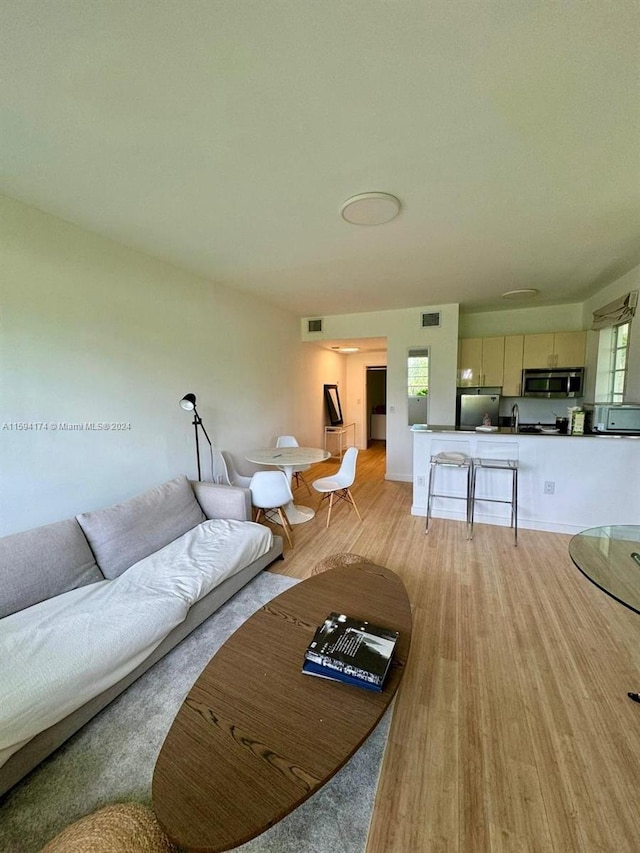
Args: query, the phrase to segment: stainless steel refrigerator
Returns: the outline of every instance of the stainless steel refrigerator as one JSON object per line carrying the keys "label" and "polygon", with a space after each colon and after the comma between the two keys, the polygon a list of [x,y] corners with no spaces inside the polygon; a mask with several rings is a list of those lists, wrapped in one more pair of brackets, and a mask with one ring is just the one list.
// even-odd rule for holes
{"label": "stainless steel refrigerator", "polygon": [[462,394],[459,399],[460,406],[459,415],[459,424],[460,428],[473,428],[483,425],[485,417],[488,416],[493,426],[499,426],[500,395],[496,394]]}

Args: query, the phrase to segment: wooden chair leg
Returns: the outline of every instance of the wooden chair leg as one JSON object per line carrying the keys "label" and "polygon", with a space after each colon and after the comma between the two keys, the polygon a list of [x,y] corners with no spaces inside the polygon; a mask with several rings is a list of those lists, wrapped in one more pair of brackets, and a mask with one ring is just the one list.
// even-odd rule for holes
{"label": "wooden chair leg", "polygon": [[285,520],[290,533],[291,534],[293,534],[293,527],[286,513],[286,508],[283,508],[283,516]]}
{"label": "wooden chair leg", "polygon": [[298,478],[303,482],[310,496],[312,494],[308,483],[304,477],[301,473],[299,473],[295,476]]}
{"label": "wooden chair leg", "polygon": [[362,519],[358,510],[357,506],[349,489],[346,489],[346,492],[354,509],[355,509],[357,515],[360,521],[362,521]]}
{"label": "wooden chair leg", "polygon": [[329,526],[334,496],[335,492],[331,492],[329,498],[329,505],[327,521],[326,527],[328,528]]}
{"label": "wooden chair leg", "polygon": [[288,520],[283,512],[282,507],[278,507],[277,509],[280,519],[281,525],[283,528],[290,547],[294,547],[292,541],[289,531],[289,524]]}
{"label": "wooden chair leg", "polygon": [[262,513],[262,509],[258,508],[256,512],[255,521],[256,522],[258,522],[260,518]]}

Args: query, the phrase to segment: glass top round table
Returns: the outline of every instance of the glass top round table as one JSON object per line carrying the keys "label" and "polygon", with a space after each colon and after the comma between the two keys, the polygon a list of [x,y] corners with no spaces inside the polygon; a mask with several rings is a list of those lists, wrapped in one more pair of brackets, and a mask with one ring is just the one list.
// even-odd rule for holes
{"label": "glass top round table", "polygon": [[590,528],[572,537],[569,544],[569,554],[577,568],[591,581],[606,593],[630,609],[640,614],[640,525],[615,525]]}

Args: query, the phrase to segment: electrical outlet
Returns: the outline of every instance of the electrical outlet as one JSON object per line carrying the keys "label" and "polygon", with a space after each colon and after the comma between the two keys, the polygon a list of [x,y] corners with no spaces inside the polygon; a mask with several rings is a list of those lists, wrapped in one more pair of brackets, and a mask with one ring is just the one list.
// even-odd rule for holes
{"label": "electrical outlet", "polygon": [[425,476],[423,475],[418,475],[417,478],[417,486],[420,487],[425,487],[426,483],[425,482]]}
{"label": "electrical outlet", "polygon": [[555,493],[555,481],[545,481],[544,486],[544,494],[551,495]]}

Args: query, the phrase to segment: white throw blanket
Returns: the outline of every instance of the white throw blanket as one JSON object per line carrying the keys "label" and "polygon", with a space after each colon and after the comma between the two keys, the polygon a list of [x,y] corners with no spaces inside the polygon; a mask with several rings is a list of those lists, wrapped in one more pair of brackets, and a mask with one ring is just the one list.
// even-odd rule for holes
{"label": "white throw blanket", "polygon": [[26,742],[117,682],[144,661],[170,632],[186,618],[190,606],[222,582],[267,552],[272,544],[272,533],[266,526],[231,520],[211,520],[203,523],[157,552],[135,564],[114,580],[106,580],[76,589],[0,619],[0,766]]}

